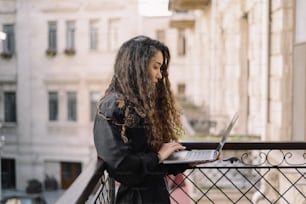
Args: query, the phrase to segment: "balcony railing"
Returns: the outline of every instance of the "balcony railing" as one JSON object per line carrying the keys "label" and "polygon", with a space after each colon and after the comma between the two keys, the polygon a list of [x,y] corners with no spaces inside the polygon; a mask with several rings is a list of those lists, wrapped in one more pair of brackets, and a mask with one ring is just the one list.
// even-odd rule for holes
{"label": "balcony railing", "polygon": [[[282,142],[266,143],[266,142],[238,143],[225,143],[221,161],[205,164],[188,169],[182,174],[175,176],[168,176],[168,181],[169,191],[172,203],[269,203],[306,204],[306,142],[292,142],[288,143]],[[57,204],[76,203],[104,203],[110,204],[114,202],[116,185],[113,179],[108,176],[104,169],[104,165],[102,160],[98,159],[97,161],[93,161],[57,202]],[[207,143],[183,142],[186,147],[196,149],[207,149],[216,148],[219,143]]]}

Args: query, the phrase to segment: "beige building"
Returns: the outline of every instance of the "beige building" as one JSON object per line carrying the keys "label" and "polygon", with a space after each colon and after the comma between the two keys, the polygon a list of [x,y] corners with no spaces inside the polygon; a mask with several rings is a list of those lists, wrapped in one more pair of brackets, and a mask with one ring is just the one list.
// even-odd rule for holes
{"label": "beige building", "polygon": [[[226,0],[222,1],[212,0],[199,0],[195,1],[185,0],[170,0],[169,8],[174,11],[179,11],[192,14],[195,19],[181,19],[181,21],[174,19],[173,23],[190,32],[192,37],[187,37],[187,47],[188,55],[186,61],[190,62],[186,67],[192,74],[193,83],[186,85],[186,93],[195,103],[205,107],[208,111],[212,120],[220,121],[238,111],[240,115],[239,125],[235,131],[247,134],[260,134],[263,140],[305,141],[306,110],[305,89],[305,57],[306,27],[302,22],[305,17],[306,5],[303,0],[268,0],[264,1],[258,0]],[[193,29],[189,29],[192,24]]]}
{"label": "beige building", "polygon": [[[304,21],[306,17],[306,1],[302,0],[198,0],[170,0],[169,8],[174,11],[179,11],[193,14],[194,20],[173,20],[172,24],[180,26],[182,30],[190,30],[190,25],[194,25],[191,31],[191,38],[187,38],[187,49],[189,53],[185,60],[191,63],[187,66],[194,77],[192,83],[185,83],[187,98],[193,99],[195,103],[206,109],[209,114],[210,120],[218,121],[216,131],[224,121],[235,112],[239,112],[240,118],[235,130],[239,133],[260,135],[261,139],[267,141],[305,141],[306,137],[305,131],[306,121],[306,88],[305,84],[306,78],[306,27]],[[270,173],[269,178],[279,185],[278,190],[289,186],[279,173]],[[302,203],[305,199],[293,193],[287,196],[290,203]],[[260,189],[264,189],[264,194],[273,197],[278,196],[268,185],[262,184]],[[252,198],[254,203],[260,203],[262,195],[258,191]],[[299,178],[298,174],[287,173],[292,178]],[[281,155],[276,154],[270,159],[276,158]]]}
{"label": "beige building", "polygon": [[2,189],[25,189],[29,179],[36,179],[42,182],[48,177],[55,178],[61,188],[67,188],[80,172],[91,160],[96,158],[92,135],[92,125],[97,100],[102,95],[112,76],[112,72],[115,55],[122,42],[136,35],[142,34],[157,38],[169,45],[172,50],[182,50],[173,53],[173,70],[172,76],[174,91],[177,92],[178,83],[183,81],[187,73],[181,63],[175,64],[177,57],[181,62],[184,58],[184,48],[185,36],[179,33],[176,28],[169,28],[169,17],[146,17],[140,15],[139,6],[140,0],[110,0],[70,1],[46,0],[37,2],[33,0],[0,0],[0,30],[6,33],[7,39],[0,42],[0,120],[1,124],[0,133],[6,137],[2,158],[3,169],[2,176]]}
{"label": "beige building", "polygon": [[174,13],[170,17],[144,17],[139,14],[138,0],[77,0],[60,1],[56,0],[0,0],[0,31],[7,33],[7,40],[0,42],[0,116],[1,126],[0,133],[6,137],[6,143],[2,151],[2,188],[25,189],[29,178],[44,181],[46,175],[56,178],[61,188],[66,188],[91,159],[96,157],[92,136],[92,123],[96,102],[103,93],[112,75],[112,67],[117,49],[122,42],[139,33],[163,40],[170,48],[172,55],[170,74],[173,89],[177,96],[188,99],[206,112],[210,120],[217,122],[217,127],[211,131],[217,131],[234,112],[239,111],[240,119],[235,132],[243,134],[258,134],[265,140],[305,140],[305,55],[306,29],[302,22],[305,16],[306,5],[303,0],[281,0],[277,1],[245,0],[170,0],[169,7]]}
{"label": "beige building", "polygon": [[[58,181],[61,188],[66,188],[91,159],[96,158],[92,135],[92,123],[95,111],[96,102],[103,93],[112,75],[112,67],[117,49],[122,42],[138,34],[142,34],[142,18],[139,14],[137,0],[123,1],[119,0],[89,1],[46,1],[0,0],[0,30],[7,34],[6,40],[1,42],[0,73],[0,107],[1,135],[5,135],[6,141],[3,151],[2,158],[3,169],[2,176],[2,185],[4,189],[10,188],[25,189],[29,179],[37,179],[43,182],[47,175],[54,178]],[[152,29],[145,34],[155,35],[156,30]]]}

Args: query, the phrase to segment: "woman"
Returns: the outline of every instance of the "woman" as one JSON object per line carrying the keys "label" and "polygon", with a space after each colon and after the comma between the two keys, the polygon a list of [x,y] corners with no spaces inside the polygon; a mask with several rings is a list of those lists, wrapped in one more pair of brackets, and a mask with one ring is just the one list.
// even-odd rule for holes
{"label": "woman", "polygon": [[178,143],[177,135],[181,134],[182,129],[178,113],[175,108],[174,99],[170,89],[170,83],[168,77],[168,69],[170,58],[169,49],[162,43],[145,36],[138,36],[129,40],[122,45],[117,54],[114,66],[114,74],[112,80],[103,97],[98,104],[98,112],[95,120],[94,131],[95,143],[98,155],[106,162],[106,168],[111,177],[121,183],[116,198],[116,203],[133,204],[166,204],[170,203],[169,195],[164,177],[168,174],[176,174],[185,170],[188,165],[166,165],[162,164],[163,160],[169,157],[172,152],[185,149],[185,147]]}

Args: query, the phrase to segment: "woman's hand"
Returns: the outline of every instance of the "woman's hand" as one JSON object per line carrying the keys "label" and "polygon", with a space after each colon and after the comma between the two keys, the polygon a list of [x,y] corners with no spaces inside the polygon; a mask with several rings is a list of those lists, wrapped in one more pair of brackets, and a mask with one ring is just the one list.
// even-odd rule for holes
{"label": "woman's hand", "polygon": [[168,143],[164,143],[158,152],[159,157],[160,161],[159,162],[161,163],[170,156],[173,152],[182,150],[186,149],[186,147],[181,145],[180,143],[176,142],[170,142]]}

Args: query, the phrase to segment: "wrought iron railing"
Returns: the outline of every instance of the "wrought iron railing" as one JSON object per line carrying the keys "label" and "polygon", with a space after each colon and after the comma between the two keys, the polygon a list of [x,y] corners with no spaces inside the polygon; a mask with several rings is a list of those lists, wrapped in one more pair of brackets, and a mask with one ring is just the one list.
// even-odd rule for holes
{"label": "wrought iron railing", "polygon": [[[275,203],[302,204],[306,204],[306,142],[274,143],[256,142],[250,143],[229,143],[225,144],[222,154],[222,160],[217,162],[209,163],[187,169],[184,173],[174,176],[167,176],[169,191],[172,203],[186,204],[197,203]],[[111,204],[114,202],[116,186],[114,180],[110,178],[104,170],[103,162],[101,160],[96,164],[92,165],[91,171],[82,173],[79,177],[58,201],[57,204],[66,203],[104,203]],[[217,147],[218,143],[206,143],[184,142],[184,145],[193,149],[209,149]],[[79,186],[80,182],[91,185]]]}

